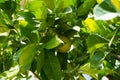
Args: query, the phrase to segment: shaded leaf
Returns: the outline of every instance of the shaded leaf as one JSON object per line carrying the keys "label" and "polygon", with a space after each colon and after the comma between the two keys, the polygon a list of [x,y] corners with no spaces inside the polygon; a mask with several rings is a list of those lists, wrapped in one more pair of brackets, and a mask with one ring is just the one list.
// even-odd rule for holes
{"label": "shaded leaf", "polygon": [[83,16],[89,13],[90,9],[95,5],[96,1],[97,0],[85,0],[83,4],[79,6],[81,7],[78,8],[78,16]]}
{"label": "shaded leaf", "polygon": [[54,53],[48,52],[46,56],[45,61],[46,64],[44,64],[43,69],[49,80],[53,79],[54,80],[61,80],[62,76],[61,74],[61,70],[59,62],[57,58],[58,57],[53,54]]}
{"label": "shaded leaf", "polygon": [[108,52],[98,51],[97,51],[90,60],[91,67],[94,68],[98,68],[105,58],[107,56]]}
{"label": "shaded leaf", "polygon": [[42,68],[44,64],[45,54],[43,49],[40,49],[41,51],[38,57],[37,62],[37,73],[39,74],[40,73]]}
{"label": "shaded leaf", "polygon": [[4,10],[4,11],[9,17],[11,20],[11,16],[14,12],[16,8],[16,4],[17,5],[15,1],[7,0],[8,1],[4,0],[6,1],[4,3],[0,3],[0,8]]}

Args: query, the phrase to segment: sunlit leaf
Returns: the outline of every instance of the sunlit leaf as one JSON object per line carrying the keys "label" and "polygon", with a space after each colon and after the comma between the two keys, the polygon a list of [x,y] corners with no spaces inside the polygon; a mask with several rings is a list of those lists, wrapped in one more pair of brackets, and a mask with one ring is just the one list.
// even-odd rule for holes
{"label": "sunlit leaf", "polygon": [[118,11],[120,11],[120,0],[112,0],[113,5],[115,6]]}
{"label": "sunlit leaf", "polygon": [[86,63],[85,65],[81,66],[79,70],[80,70],[80,74],[81,73],[87,74],[93,77],[97,80],[98,79],[96,74],[97,72],[97,70],[93,69],[90,68],[90,63]]}
{"label": "sunlit leaf", "polygon": [[2,3],[6,1],[7,0],[0,0],[0,3]]}
{"label": "sunlit leaf", "polygon": [[96,0],[99,5],[103,0]]}
{"label": "sunlit leaf", "polygon": [[56,10],[61,12],[65,10],[65,9],[74,5],[75,1],[76,0],[58,0],[56,3]]}
{"label": "sunlit leaf", "polygon": [[120,16],[120,13],[116,11],[116,9],[112,3],[111,0],[104,0],[102,3],[95,6],[93,12],[94,10],[94,16],[96,20],[109,20],[118,16]]}
{"label": "sunlit leaf", "polygon": [[0,23],[0,33],[8,32],[9,30],[9,28],[5,25]]}
{"label": "sunlit leaf", "polygon": [[99,34],[100,30],[100,29],[96,22],[92,19],[88,18],[84,21],[84,22],[86,26],[89,30],[88,31],[92,32],[96,32],[97,33],[98,32]]}
{"label": "sunlit leaf", "polygon": [[110,74],[110,75],[115,74],[117,73],[112,69],[104,68],[106,69],[99,70],[98,73],[99,75],[103,76],[107,75],[106,76]]}
{"label": "sunlit leaf", "polygon": [[36,49],[37,45],[35,44],[30,44],[26,46],[20,51],[19,61],[20,67],[20,72],[25,73],[27,70],[28,72],[28,68],[29,69],[34,56],[35,56],[36,52]]}
{"label": "sunlit leaf", "polygon": [[91,54],[91,57],[92,55],[96,49],[97,49],[104,46],[108,41],[107,39],[99,35],[94,34],[90,34],[92,35],[88,36],[87,40],[88,52],[92,53]]}
{"label": "sunlit leaf", "polygon": [[11,69],[0,74],[0,79],[3,80],[11,79],[16,76],[19,72],[19,66],[17,65],[13,67],[11,67]]}
{"label": "sunlit leaf", "polygon": [[50,49],[54,48],[58,46],[62,43],[64,42],[56,36],[54,37],[49,41],[45,44],[44,43],[44,48],[49,49]]}
{"label": "sunlit leaf", "polygon": [[41,0],[44,1],[46,5],[49,9],[54,10],[55,6],[56,0]]}
{"label": "sunlit leaf", "polygon": [[[41,20],[45,20],[47,16],[47,10],[45,6],[43,1],[35,0],[34,1],[30,1],[28,4],[28,9],[34,14],[37,19]],[[36,6],[36,4],[37,4],[37,5]]]}
{"label": "sunlit leaf", "polygon": [[106,37],[108,35],[105,35],[110,33],[110,31],[108,27],[106,22],[101,20],[97,20],[96,23],[97,24],[99,28],[98,28],[100,32],[97,34],[101,34],[99,35]]}
{"label": "sunlit leaf", "polygon": [[85,80],[85,78],[83,76],[79,75],[79,79],[81,80]]}

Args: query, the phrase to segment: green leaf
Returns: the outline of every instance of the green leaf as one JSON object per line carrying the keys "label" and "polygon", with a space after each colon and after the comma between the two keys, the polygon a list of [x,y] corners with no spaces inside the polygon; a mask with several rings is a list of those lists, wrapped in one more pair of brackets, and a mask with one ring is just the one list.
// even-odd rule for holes
{"label": "green leaf", "polygon": [[95,34],[90,34],[92,35],[88,36],[87,40],[88,52],[90,52],[91,56],[92,56],[95,50],[99,48],[104,46],[105,44],[109,42],[110,41],[105,38],[99,35]]}
{"label": "green leaf", "polygon": [[94,16],[96,20],[109,20],[118,16],[120,16],[120,12],[117,12],[116,8],[114,6],[111,1],[112,0],[105,0],[100,4],[96,5],[93,11],[94,12]]}
{"label": "green leaf", "polygon": [[34,25],[30,23],[25,20],[19,20],[19,25],[18,26],[20,30],[22,36],[24,36],[28,38],[32,43],[37,42],[41,41],[40,40],[40,37],[38,32],[39,31],[35,30],[35,25]]}
{"label": "green leaf", "polygon": [[8,15],[11,20],[12,17],[11,16],[14,12],[16,8],[17,3],[15,1],[7,0],[8,1],[4,0],[6,1],[4,3],[0,3],[0,8]]}
{"label": "green leaf", "polygon": [[[5,45],[9,34],[9,31],[5,32],[3,31],[6,31],[6,28],[1,28],[0,31],[4,33],[0,33],[0,47]],[[2,31],[2,29],[3,29],[3,30]]]}
{"label": "green leaf", "polygon": [[47,52],[46,58],[45,59],[45,63],[43,67],[43,69],[49,80],[61,80],[62,76],[61,74],[61,70],[59,62],[57,58],[57,56],[54,56],[56,55],[50,52]]}
{"label": "green leaf", "polygon": [[35,0],[31,1],[29,1],[28,5],[28,9],[32,12],[37,19],[41,20],[45,20],[47,16],[47,8],[45,6],[43,1]]}
{"label": "green leaf", "polygon": [[[40,53],[37,60],[37,73],[39,74],[40,73],[42,68],[44,64],[45,54],[43,49],[40,49]],[[45,64],[46,64],[46,63],[45,62]]]}
{"label": "green leaf", "polygon": [[67,8],[73,6],[75,2],[75,0],[58,0],[56,3],[56,11],[61,12],[63,11]]}
{"label": "green leaf", "polygon": [[78,8],[78,16],[83,16],[89,13],[90,9],[95,5],[96,1],[97,0],[85,0],[83,4],[79,6],[81,7]]}
{"label": "green leaf", "polygon": [[117,10],[118,11],[120,11],[120,1],[118,0],[111,0],[113,4]]}
{"label": "green leaf", "polygon": [[107,35],[105,35],[111,33],[108,27],[108,25],[105,21],[101,20],[97,20],[96,22],[99,28],[100,33],[99,34],[105,37],[107,37]]}
{"label": "green leaf", "polygon": [[45,44],[44,45],[43,47],[47,49],[52,49],[58,46],[62,43],[64,42],[62,40],[57,37],[59,36],[56,36],[54,37]]}
{"label": "green leaf", "polygon": [[0,74],[0,79],[3,80],[11,79],[18,74],[19,70],[19,66],[17,65],[13,67],[12,66],[10,70],[6,71],[4,71],[4,72]]}
{"label": "green leaf", "polygon": [[68,54],[64,53],[66,54],[62,54],[58,52],[56,53],[58,53],[57,56],[62,70],[68,69],[67,68],[67,64]]}
{"label": "green leaf", "polygon": [[90,60],[91,67],[94,68],[98,68],[100,65],[104,60],[108,53],[109,52],[97,51]]}
{"label": "green leaf", "polygon": [[81,75],[79,75],[79,79],[82,80],[87,80]]}
{"label": "green leaf", "polygon": [[109,41],[107,39],[99,35],[95,34],[90,34],[92,35],[88,36],[87,40],[87,44],[89,48],[90,48],[97,44],[102,43],[107,43]]}
{"label": "green leaf", "polygon": [[113,42],[115,37],[117,34],[119,30],[119,28],[117,28],[114,33],[112,37],[109,42],[108,47],[110,47],[111,46]]}
{"label": "green leaf", "polygon": [[3,3],[7,0],[0,0],[0,3]]}
{"label": "green leaf", "polygon": [[28,68],[29,69],[33,59],[35,55],[37,50],[36,51],[37,45],[38,44],[30,44],[26,46],[20,51],[19,63],[20,67],[20,72],[25,73],[27,70],[28,72]]}
{"label": "green leaf", "polygon": [[91,34],[92,32],[95,33],[100,33],[101,31],[101,30],[95,21],[96,20],[94,20],[90,18],[86,18],[86,20],[84,22],[86,26],[89,30],[87,31],[90,31]]}
{"label": "green leaf", "polygon": [[80,73],[87,74],[91,76],[92,77],[93,77],[97,80],[98,80],[96,73],[97,73],[97,70],[93,69],[90,68],[90,63],[86,63],[85,65],[81,66],[79,70],[80,70]]}
{"label": "green leaf", "polygon": [[0,34],[6,32],[10,31],[9,30],[9,28],[5,25],[0,23]]}
{"label": "green leaf", "polygon": [[55,7],[56,0],[41,0],[44,1],[47,7],[53,11]]}

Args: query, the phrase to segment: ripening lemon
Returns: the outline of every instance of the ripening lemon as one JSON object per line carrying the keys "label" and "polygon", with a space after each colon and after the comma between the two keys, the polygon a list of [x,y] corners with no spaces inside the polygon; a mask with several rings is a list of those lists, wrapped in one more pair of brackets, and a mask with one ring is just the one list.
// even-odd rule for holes
{"label": "ripening lemon", "polygon": [[59,36],[59,38],[65,43],[58,48],[58,52],[63,53],[65,53],[70,49],[71,45],[70,41],[67,37],[63,36]]}
{"label": "ripening lemon", "polygon": [[103,0],[96,0],[99,5]]}
{"label": "ripening lemon", "polygon": [[19,25],[23,27],[26,27],[28,24],[28,22],[24,20],[19,20]]}

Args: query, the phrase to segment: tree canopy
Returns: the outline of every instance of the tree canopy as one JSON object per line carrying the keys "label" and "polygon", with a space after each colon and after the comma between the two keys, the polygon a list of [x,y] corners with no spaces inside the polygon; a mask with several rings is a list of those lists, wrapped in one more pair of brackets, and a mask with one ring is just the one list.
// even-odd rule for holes
{"label": "tree canopy", "polygon": [[[119,80],[120,74],[120,0],[0,0],[0,80],[19,80],[24,79],[29,80],[34,77],[39,80],[101,80],[105,78],[112,80]],[[90,79],[86,78],[90,76]]]}

